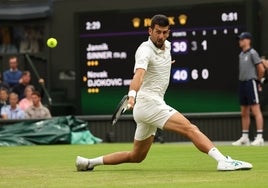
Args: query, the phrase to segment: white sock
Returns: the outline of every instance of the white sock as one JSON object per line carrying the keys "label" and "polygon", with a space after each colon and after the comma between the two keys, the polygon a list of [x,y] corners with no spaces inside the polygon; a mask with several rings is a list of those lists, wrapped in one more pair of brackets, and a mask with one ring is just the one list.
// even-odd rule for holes
{"label": "white sock", "polygon": [[247,139],[248,139],[249,131],[247,130],[242,130],[242,138]]}
{"label": "white sock", "polygon": [[96,158],[90,159],[89,160],[89,167],[87,168],[93,168],[95,166],[104,164],[103,163],[103,156],[101,156]]}
{"label": "white sock", "polygon": [[263,138],[263,130],[257,130],[257,134],[256,139],[260,139]]}
{"label": "white sock", "polygon": [[210,149],[208,153],[208,155],[212,157],[213,158],[218,162],[221,160],[223,160],[227,158],[215,147],[214,147]]}

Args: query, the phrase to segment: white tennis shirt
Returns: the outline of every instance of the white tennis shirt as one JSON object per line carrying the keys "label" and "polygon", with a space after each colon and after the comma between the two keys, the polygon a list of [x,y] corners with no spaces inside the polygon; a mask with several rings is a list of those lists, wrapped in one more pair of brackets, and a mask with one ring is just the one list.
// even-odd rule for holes
{"label": "white tennis shirt", "polygon": [[143,42],[138,48],[135,55],[135,63],[134,72],[139,68],[145,69],[146,71],[142,85],[139,91],[138,90],[137,98],[150,97],[163,99],[167,88],[169,84],[171,64],[171,45],[169,41],[165,40],[165,46],[164,50],[157,48],[149,38],[148,41]]}

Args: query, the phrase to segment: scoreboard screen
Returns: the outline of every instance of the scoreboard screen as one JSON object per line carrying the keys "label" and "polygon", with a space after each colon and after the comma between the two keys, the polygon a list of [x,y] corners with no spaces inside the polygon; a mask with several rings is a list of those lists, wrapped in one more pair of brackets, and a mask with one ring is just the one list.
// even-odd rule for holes
{"label": "scoreboard screen", "polygon": [[142,10],[87,12],[77,13],[76,17],[77,27],[77,51],[78,81],[81,113],[88,115],[107,115],[112,114],[123,95],[127,94],[129,85],[133,76],[134,61],[135,51],[142,42],[148,40],[148,28],[151,23],[151,17],[156,14],[165,14],[169,19],[171,27],[170,35],[168,39],[171,43],[171,49],[172,59],[176,61],[172,66],[169,87],[165,96],[165,102],[183,113],[224,112],[230,112],[239,111],[238,94],[238,55],[240,51],[238,46],[238,42],[236,36],[247,29],[246,8],[244,3],[216,3],[181,7],[181,6],[169,8],[147,9]]}

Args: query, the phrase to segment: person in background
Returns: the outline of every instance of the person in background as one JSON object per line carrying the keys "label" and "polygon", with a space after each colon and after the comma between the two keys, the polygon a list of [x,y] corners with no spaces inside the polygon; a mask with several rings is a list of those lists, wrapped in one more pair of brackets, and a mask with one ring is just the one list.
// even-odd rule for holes
{"label": "person in background", "polygon": [[[14,87],[12,91],[18,94],[19,98],[19,100],[23,99],[25,97],[24,93],[26,86],[30,85],[31,83],[31,73],[28,71],[24,71],[22,75],[20,84],[19,84],[15,86]],[[42,84],[44,84],[44,80],[43,79],[39,79],[39,83]]]}
{"label": "person in background", "polygon": [[33,105],[32,105],[25,110],[26,116],[26,118],[32,119],[36,119],[51,118],[51,115],[49,110],[47,109],[49,108],[44,107],[41,102],[41,96],[39,92],[37,91],[33,91],[32,94],[32,99]]}
{"label": "person in background", "polygon": [[24,111],[21,110],[18,106],[18,95],[15,93],[10,93],[9,98],[9,103],[11,104],[2,107],[1,111],[1,115],[3,119],[23,119],[25,118],[25,114]]}
{"label": "person in background", "polygon": [[3,76],[3,81],[7,83],[9,86],[11,88],[18,84],[20,80],[22,75],[22,70],[21,72],[18,68],[19,61],[18,63],[18,58],[15,56],[11,56],[9,59],[9,70],[4,71]]}
{"label": "person in background", "polygon": [[268,58],[267,60],[265,56],[264,56],[260,59],[262,59],[262,63],[263,63],[265,69],[267,70],[268,68]]}
{"label": "person in background", "polygon": [[250,119],[250,112],[254,116],[256,124],[257,135],[251,145],[256,146],[260,146],[264,145],[263,132],[263,118],[262,113],[260,108],[259,97],[258,93],[261,89],[260,83],[264,75],[265,70],[263,64],[263,62],[256,51],[251,47],[251,43],[252,35],[248,32],[243,32],[238,36],[239,42],[239,46],[242,50],[239,56],[239,93],[241,113],[242,131],[242,136],[236,141],[231,144],[235,146],[246,145],[250,145],[249,135]]}
{"label": "person in background", "polygon": [[30,85],[27,85],[24,92],[25,97],[19,101],[19,106],[22,110],[26,111],[25,110],[33,104],[32,101],[32,94],[34,90],[35,92],[35,90],[34,86]]}
{"label": "person in background", "polygon": [[7,105],[8,103],[8,90],[6,88],[2,87],[1,89],[0,87],[0,111],[2,107]]}

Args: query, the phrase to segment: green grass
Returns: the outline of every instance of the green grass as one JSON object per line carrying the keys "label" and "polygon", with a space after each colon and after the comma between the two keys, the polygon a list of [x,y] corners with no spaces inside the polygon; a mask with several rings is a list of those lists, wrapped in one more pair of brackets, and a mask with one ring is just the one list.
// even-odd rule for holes
{"label": "green grass", "polygon": [[97,166],[93,172],[76,172],[74,164],[76,155],[92,157],[116,151],[125,150],[130,150],[133,144],[109,144],[87,145],[71,145],[49,146],[31,146],[9,147],[0,147],[0,187],[6,188],[11,187],[75,187],[147,187],[151,187],[155,188],[160,187],[185,187],[190,188],[205,187],[203,188],[232,187],[240,188],[251,187],[268,187],[268,146],[260,147],[235,147],[224,145],[218,147],[224,154],[228,154],[234,158],[252,162],[255,167],[250,171],[220,172],[216,171],[216,162],[206,155],[198,151],[192,144],[184,143],[171,144],[154,144],[151,149],[146,160],[139,164],[123,164],[115,166]]}

